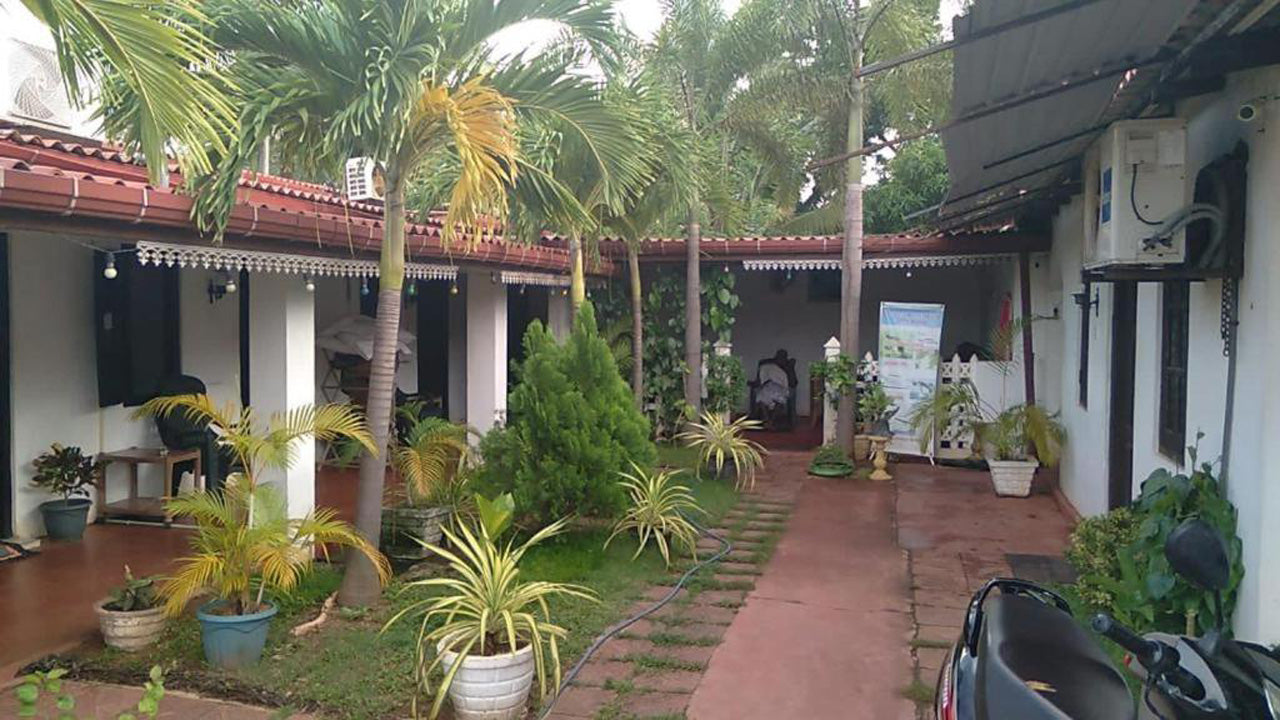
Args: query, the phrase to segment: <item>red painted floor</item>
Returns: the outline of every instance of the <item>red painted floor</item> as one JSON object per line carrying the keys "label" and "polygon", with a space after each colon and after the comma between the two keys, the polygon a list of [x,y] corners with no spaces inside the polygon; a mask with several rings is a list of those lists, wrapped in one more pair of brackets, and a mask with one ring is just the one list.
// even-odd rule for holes
{"label": "red painted floor", "polygon": [[717,649],[689,707],[687,716],[694,720],[775,720],[779,718],[911,720],[915,708],[898,693],[911,682],[912,661],[906,641],[911,627],[906,560],[896,544],[893,523],[894,487],[890,484],[811,478],[804,474],[810,453],[776,452],[769,457],[769,470],[776,479],[787,477],[803,483],[786,530],[773,557]]}

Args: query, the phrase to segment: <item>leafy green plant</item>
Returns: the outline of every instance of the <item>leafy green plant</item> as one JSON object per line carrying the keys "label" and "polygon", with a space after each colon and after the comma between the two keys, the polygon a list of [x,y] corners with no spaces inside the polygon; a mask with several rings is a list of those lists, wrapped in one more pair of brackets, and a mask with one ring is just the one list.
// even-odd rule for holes
{"label": "leafy green plant", "polygon": [[158,605],[155,583],[156,578],[151,577],[135,578],[128,565],[124,565],[124,581],[122,585],[112,590],[110,596],[110,601],[103,608],[112,611],[129,612],[152,609]]}
{"label": "leafy green plant", "polygon": [[467,426],[436,417],[419,417],[407,431],[402,444],[394,450],[394,461],[403,481],[405,497],[409,505],[420,507],[444,506],[444,501],[457,497],[450,486],[459,481],[460,469],[467,458],[470,449],[467,440],[469,430]]}
{"label": "leafy green plant", "polygon": [[831,358],[810,364],[810,374],[823,380],[825,396],[829,405],[833,408],[837,407],[841,398],[853,393],[858,383],[858,364],[848,355],[842,352]]}
{"label": "leafy green plant", "polygon": [[477,519],[486,536],[495,539],[499,538],[509,527],[514,516],[515,504],[513,496],[508,492],[490,499],[478,494],[474,497]]}
{"label": "leafy green plant", "polygon": [[887,422],[895,411],[893,402],[884,389],[883,385],[877,381],[868,381],[859,389],[857,398],[857,422],[869,431],[877,425]]}
{"label": "leafy green plant", "polygon": [[676,437],[687,446],[698,450],[700,458],[699,477],[702,467],[714,466],[717,475],[721,474],[727,463],[732,463],[736,480],[736,487],[754,487],[756,469],[763,467],[763,458],[767,453],[761,445],[745,436],[748,430],[758,429],[762,426],[759,421],[743,418],[728,422],[715,413],[704,412],[700,422],[692,422]]}
{"label": "leafy green plant", "polygon": [[702,324],[711,331],[713,339],[727,342],[731,341],[732,329],[736,320],[736,312],[741,303],[739,297],[735,291],[736,277],[727,267],[714,266],[701,273]]}
{"label": "leafy green plant", "polygon": [[[434,695],[429,717],[436,718],[457,672],[468,657],[513,653],[527,646],[531,646],[541,697],[546,698],[548,669],[552,671],[554,689],[560,686],[561,674],[558,642],[567,636],[567,631],[552,622],[548,601],[556,597],[574,597],[595,600],[594,594],[586,587],[541,581],[520,581],[520,561],[531,547],[562,532],[566,522],[562,519],[538,531],[517,547],[512,540],[501,546],[482,528],[474,531],[462,524],[457,533],[444,529],[453,551],[429,544],[428,549],[446,561],[453,575],[417,580],[407,585],[432,591],[431,597],[410,604],[387,621],[384,631],[408,615],[422,615],[417,647],[417,679],[424,693]],[[456,654],[433,692],[430,680],[434,671],[442,666],[447,652]]]}
{"label": "leafy green plant", "polygon": [[989,446],[994,460],[1027,460],[1030,456],[1028,451],[1033,450],[1040,464],[1051,467],[1056,464],[1060,456],[1065,431],[1054,415],[1036,405],[1016,405],[1000,413],[993,421],[981,424],[978,431],[984,444]]}
{"label": "leafy green plant", "polygon": [[985,421],[987,408],[980,399],[976,387],[966,378],[954,382],[937,385],[932,393],[912,408],[907,418],[913,434],[919,438],[919,446],[922,453],[928,454],[934,446],[944,435],[953,422],[957,424],[961,433],[972,433],[976,441],[971,447],[972,454],[977,455],[981,428]]}
{"label": "leafy green plant", "polygon": [[707,359],[707,375],[705,383],[706,395],[705,408],[710,411],[720,413],[731,412],[739,406],[746,392],[746,378],[741,362],[738,358],[731,355],[720,355],[712,353]]}
{"label": "leafy green plant", "polygon": [[32,461],[35,472],[31,483],[37,487],[62,496],[65,501],[74,496],[88,496],[88,489],[94,485],[102,464],[84,455],[81,448],[53,443],[49,449]]}
{"label": "leafy green plant", "polygon": [[678,473],[669,470],[649,471],[634,465],[631,473],[622,473],[622,484],[631,497],[631,506],[615,525],[604,545],[606,549],[617,535],[633,530],[637,533],[639,544],[633,558],[640,556],[651,538],[657,546],[667,566],[671,563],[669,545],[677,543],[684,546],[696,560],[697,556],[696,546],[699,533],[688,517],[704,513],[688,486],[675,481]]}
{"label": "leafy green plant", "polygon": [[684,310],[683,281],[679,274],[669,270],[661,270],[654,277],[644,298],[643,327],[644,404],[656,435],[661,438],[673,437],[686,413],[683,383],[687,368],[684,356]]}
{"label": "leafy green plant", "polygon": [[[48,671],[38,671],[24,676],[14,690],[18,706],[17,718],[35,718],[39,716],[42,704],[41,697],[50,697],[53,707],[47,717],[59,720],[76,720],[76,702],[74,697],[63,689],[62,682],[67,674],[66,669],[54,668]],[[116,716],[116,720],[136,720],[140,718],[155,718],[159,711],[159,704],[165,693],[163,684],[164,674],[160,666],[153,666],[149,673],[149,679],[144,685],[144,692],[135,707],[136,712],[122,712]]]}
{"label": "leafy green plant", "polygon": [[308,406],[272,415],[262,427],[253,409],[218,408],[207,395],[182,395],[155,398],[137,409],[135,416],[164,416],[180,412],[194,422],[208,425],[218,437],[219,445],[233,453],[242,472],[230,474],[221,494],[192,493],[169,500],[169,509],[177,515],[190,517],[196,524],[191,555],[179,561],[177,572],[159,587],[169,615],[179,615],[193,598],[210,594],[229,611],[240,615],[260,609],[266,591],[289,592],[312,565],[316,546],[327,555],[329,545],[350,546],[372,561],[384,583],[390,572],[386,559],[351,526],[337,519],[334,510],[319,507],[301,519],[289,519],[285,499],[276,486],[257,481],[265,469],[288,469],[296,460],[298,440],[352,438],[373,452],[373,442],[358,411],[347,405]]}
{"label": "leafy green plant", "polygon": [[1114,580],[1120,577],[1120,557],[1136,539],[1138,523],[1133,511],[1127,507],[1119,507],[1105,514],[1083,519],[1072,532],[1069,545],[1064,555],[1078,575],[1074,588],[1081,600],[1091,608],[1108,609],[1116,606],[1117,600],[1114,590]]}
{"label": "leafy green plant", "polygon": [[598,335],[589,302],[580,309],[571,335],[562,346],[535,320],[525,335],[526,358],[519,368],[519,381],[509,395],[507,427],[490,431],[481,442],[480,453],[484,460],[477,479],[479,491],[491,494],[511,492],[521,513],[531,515],[537,525],[570,514],[612,518],[622,511],[626,496],[613,479],[632,462],[647,468],[657,460],[647,420],[635,406],[631,389],[619,374],[604,340]]}
{"label": "leafy green plant", "polygon": [[854,464],[839,445],[834,443],[829,443],[820,447],[811,460],[809,467],[811,471],[817,469],[827,472],[837,472],[844,475],[851,474],[855,469]]}

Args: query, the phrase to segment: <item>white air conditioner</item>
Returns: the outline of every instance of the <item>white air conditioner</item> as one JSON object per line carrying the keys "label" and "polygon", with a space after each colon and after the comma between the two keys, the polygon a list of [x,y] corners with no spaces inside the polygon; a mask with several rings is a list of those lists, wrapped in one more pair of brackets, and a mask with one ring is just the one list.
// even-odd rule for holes
{"label": "white air conditioner", "polygon": [[345,170],[345,184],[347,199],[355,201],[380,200],[384,199],[385,182],[381,168],[371,157],[355,157],[347,160]]}
{"label": "white air conditioner", "polygon": [[56,55],[53,50],[10,38],[4,45],[7,81],[5,85],[5,114],[15,122],[41,125],[61,130],[67,130],[71,127],[74,117],[73,109],[66,94]]}
{"label": "white air conditioner", "polygon": [[1084,266],[1088,269],[1122,266],[1162,265],[1183,263],[1185,255],[1185,226],[1192,219],[1186,177],[1186,128],[1184,119],[1171,118],[1123,121],[1113,124],[1086,157]]}

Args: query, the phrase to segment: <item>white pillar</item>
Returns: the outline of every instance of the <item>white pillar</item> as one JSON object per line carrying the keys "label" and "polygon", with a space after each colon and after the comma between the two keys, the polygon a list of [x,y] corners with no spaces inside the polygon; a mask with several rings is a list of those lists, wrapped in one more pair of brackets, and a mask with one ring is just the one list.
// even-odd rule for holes
{"label": "white pillar", "polygon": [[486,432],[494,427],[505,423],[507,392],[508,353],[507,342],[507,289],[505,285],[493,281],[488,271],[468,271],[466,299],[467,354],[466,365],[466,421],[481,432]]}
{"label": "white pillar", "polygon": [[[823,444],[830,444],[837,441],[837,414],[830,401],[829,392],[824,392],[821,408],[823,413]],[[840,355],[840,344],[837,338],[833,336],[824,345],[824,358],[827,363],[831,363]]]}
{"label": "white pillar", "polygon": [[549,290],[548,307],[548,329],[554,338],[561,342],[568,338],[571,331],[571,322],[570,299],[567,294],[567,289],[553,287]]}
{"label": "white pillar", "polygon": [[[302,279],[294,274],[254,273],[251,278],[249,291],[250,383],[251,403],[255,410],[260,428],[264,428],[271,414],[315,404],[315,325],[314,294],[307,290]],[[294,465],[286,471],[270,470],[260,480],[279,484],[286,495],[289,517],[300,518],[311,512],[315,505],[315,441],[299,440]]]}

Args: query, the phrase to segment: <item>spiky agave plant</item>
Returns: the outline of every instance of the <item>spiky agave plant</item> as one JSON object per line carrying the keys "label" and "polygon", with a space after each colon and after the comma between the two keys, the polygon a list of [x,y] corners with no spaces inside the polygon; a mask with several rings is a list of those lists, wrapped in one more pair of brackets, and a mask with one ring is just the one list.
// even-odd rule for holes
{"label": "spiky agave plant", "polygon": [[[555,689],[561,684],[561,673],[558,641],[568,635],[564,628],[552,622],[547,600],[559,595],[595,601],[596,597],[588,588],[574,585],[519,579],[519,563],[530,548],[564,530],[565,519],[546,526],[517,547],[512,540],[500,545],[482,527],[474,530],[463,523],[456,533],[446,528],[442,530],[453,550],[429,544],[425,547],[446,561],[452,571],[451,576],[419,580],[406,585],[430,590],[433,596],[409,605],[387,621],[384,631],[408,615],[422,613],[417,648],[417,680],[425,693],[434,695],[429,717],[436,718],[457,672],[471,655],[513,654],[524,647],[531,646],[541,697],[546,698],[548,668],[552,670]],[[455,654],[438,686],[432,691],[430,677],[449,653]],[[433,646],[439,650],[432,656]]]}
{"label": "spiky agave plant", "polygon": [[269,469],[287,470],[296,460],[298,443],[312,437],[324,440],[351,439],[372,450],[372,442],[359,411],[347,405],[306,406],[271,415],[262,427],[253,409],[219,408],[206,394],[159,397],[144,404],[135,413],[135,417],[181,413],[194,422],[208,425],[218,437],[218,444],[233,454],[240,471],[231,474],[221,493],[191,493],[168,501],[174,514],[191,518],[196,524],[191,555],[179,561],[178,571],[160,586],[167,613],[177,616],[195,596],[213,595],[239,614],[258,610],[267,591],[288,592],[312,565],[316,546],[327,556],[327,545],[350,546],[372,561],[384,583],[391,573],[386,559],[351,526],[337,519],[334,510],[319,507],[301,519],[288,517],[286,501],[276,487],[258,482],[259,473]]}
{"label": "spiky agave plant", "polygon": [[727,463],[732,463],[736,477],[735,487],[739,489],[745,486],[754,489],[756,470],[763,467],[766,451],[763,446],[745,436],[746,431],[762,428],[761,422],[743,417],[733,421],[727,421],[720,415],[710,412],[703,412],[699,422],[689,422],[684,431],[677,435],[676,439],[699,452],[700,457],[698,473],[700,479],[702,466],[713,465],[718,476]]}
{"label": "spiky agave plant", "polygon": [[615,525],[604,545],[606,549],[617,535],[632,530],[636,531],[640,543],[632,559],[642,554],[651,538],[657,546],[667,566],[671,565],[670,544],[677,543],[684,545],[697,560],[696,546],[699,533],[688,517],[704,513],[688,487],[675,481],[676,473],[669,470],[647,471],[632,463],[633,473],[620,473],[623,479],[621,483],[631,497],[631,506]]}

